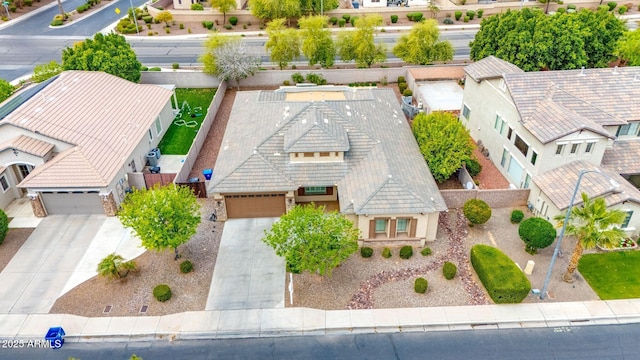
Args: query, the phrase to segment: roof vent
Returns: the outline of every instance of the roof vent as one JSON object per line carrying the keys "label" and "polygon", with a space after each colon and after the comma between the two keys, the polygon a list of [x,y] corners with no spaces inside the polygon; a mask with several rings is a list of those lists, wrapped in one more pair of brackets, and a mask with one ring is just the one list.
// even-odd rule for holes
{"label": "roof vent", "polygon": [[585,71],[585,67],[583,66],[582,65],[581,71],[579,75],[580,76],[585,76],[584,69]]}
{"label": "roof vent", "polygon": [[392,178],[392,175],[390,174],[389,173],[388,178]]}
{"label": "roof vent", "polygon": [[640,79],[638,77],[639,74],[636,73],[634,77],[634,81],[640,81]]}
{"label": "roof vent", "polygon": [[328,123],[330,121],[326,118],[324,118],[324,123]]}
{"label": "roof vent", "polygon": [[351,116],[351,112],[349,110],[347,113],[347,116],[351,117],[349,116]]}
{"label": "roof vent", "polygon": [[618,74],[618,66],[615,66],[613,70],[613,74]]}
{"label": "roof vent", "polygon": [[344,107],[348,110],[350,110],[350,106],[348,105],[347,105]]}
{"label": "roof vent", "polygon": [[301,122],[302,124],[306,124],[307,120],[306,118],[302,119]]}

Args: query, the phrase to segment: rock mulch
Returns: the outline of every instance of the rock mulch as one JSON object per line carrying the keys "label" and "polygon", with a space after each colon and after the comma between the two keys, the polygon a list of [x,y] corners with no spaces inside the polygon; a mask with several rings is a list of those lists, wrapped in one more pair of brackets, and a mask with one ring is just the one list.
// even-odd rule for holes
{"label": "rock mulch", "polygon": [[28,238],[35,229],[33,228],[10,228],[4,240],[0,246],[0,272],[6,267],[13,257]]}

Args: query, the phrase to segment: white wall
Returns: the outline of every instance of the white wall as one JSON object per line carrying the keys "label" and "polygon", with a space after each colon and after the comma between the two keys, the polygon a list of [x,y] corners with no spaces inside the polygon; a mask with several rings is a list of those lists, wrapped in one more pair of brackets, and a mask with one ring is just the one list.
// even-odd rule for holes
{"label": "white wall", "polygon": [[378,1],[372,0],[357,0],[360,2],[360,6],[364,8],[387,7],[387,4],[386,0],[376,0]]}

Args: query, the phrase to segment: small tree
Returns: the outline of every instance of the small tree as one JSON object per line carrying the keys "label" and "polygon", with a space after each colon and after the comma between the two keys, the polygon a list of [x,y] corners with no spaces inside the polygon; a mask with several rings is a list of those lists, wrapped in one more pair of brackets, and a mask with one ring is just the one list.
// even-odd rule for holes
{"label": "small tree", "polygon": [[54,60],[46,64],[37,65],[34,69],[34,73],[31,78],[32,81],[38,83],[46,80],[63,72],[62,65],[58,63]]}
{"label": "small tree", "polygon": [[626,65],[633,66],[640,66],[640,29],[637,29],[633,31],[627,31],[618,42],[616,48],[615,53]]}
{"label": "small tree", "polygon": [[239,89],[241,80],[253,75],[259,70],[259,65],[261,60],[260,56],[256,50],[245,43],[241,41],[239,37],[231,37],[218,34],[212,34],[205,43],[207,51],[200,59],[204,64],[204,72],[215,75],[224,80],[237,82]]}
{"label": "small tree", "polygon": [[178,246],[190,240],[195,233],[201,220],[199,205],[191,189],[186,187],[171,184],[164,187],[155,186],[152,190],[140,190],[136,189],[126,197],[117,216],[125,227],[131,228],[142,241],[142,246],[151,250],[162,251],[168,248],[173,248],[175,253],[175,259],[179,259]]}
{"label": "small tree", "polygon": [[554,241],[556,237],[556,231],[553,225],[548,221],[539,217],[532,217],[521,222],[518,231],[520,238],[524,241],[526,246],[525,249],[529,254],[536,254],[538,250],[550,246]]}
{"label": "small tree", "polygon": [[163,11],[162,11],[156,15],[156,20],[160,22],[164,22],[167,27],[169,26],[169,22],[173,20],[173,16],[171,13],[171,12],[165,10]]}
{"label": "small tree", "polygon": [[463,210],[464,216],[468,219],[471,224],[483,224],[487,222],[490,218],[492,213],[491,209],[487,203],[479,199],[471,199],[464,203]]}
{"label": "small tree", "polygon": [[135,270],[137,264],[132,260],[128,261],[124,261],[123,257],[114,253],[112,253],[101,260],[97,267],[97,271],[99,275],[105,277],[115,279],[121,279],[127,276],[129,272]]}
{"label": "small tree", "polygon": [[301,18],[298,22],[302,35],[302,52],[308,59],[309,65],[314,65],[319,64],[325,68],[331,67],[334,63],[336,51],[331,32],[328,28],[328,18],[324,16],[310,16]]}
{"label": "small tree", "polygon": [[0,79],[0,103],[2,102],[11,96],[14,90],[14,87],[10,83],[3,79]]}
{"label": "small tree", "polygon": [[286,28],[284,18],[275,19],[268,23],[266,29],[269,39],[265,45],[266,49],[270,51],[270,55],[272,62],[277,62],[281,70],[287,66],[291,62],[300,56],[300,38],[296,29]]}
{"label": "small tree", "polygon": [[332,270],[339,265],[358,249],[358,230],[353,227],[353,223],[338,212],[325,213],[324,207],[317,207],[313,204],[298,205],[280,218],[269,231],[265,231],[265,237],[261,240],[276,250],[277,255],[285,258],[288,271],[295,273],[306,271],[331,276]]}
{"label": "small tree", "polygon": [[375,44],[376,27],[382,24],[383,20],[381,15],[367,15],[359,19],[355,24],[356,31],[340,32],[338,35],[337,47],[341,60],[346,62],[355,60],[357,66],[370,68],[375,63],[384,62],[386,59],[386,51],[383,44]]}
{"label": "small tree", "polygon": [[407,35],[401,36],[393,50],[394,54],[407,63],[422,65],[430,64],[435,61],[445,61],[452,60],[454,52],[452,44],[448,41],[440,41],[437,21],[433,19],[429,19],[413,26],[411,32]]}
{"label": "small tree", "polygon": [[227,13],[231,10],[236,8],[236,0],[211,0],[211,8],[216,9],[222,13],[223,13],[223,24],[226,23],[226,13]]}

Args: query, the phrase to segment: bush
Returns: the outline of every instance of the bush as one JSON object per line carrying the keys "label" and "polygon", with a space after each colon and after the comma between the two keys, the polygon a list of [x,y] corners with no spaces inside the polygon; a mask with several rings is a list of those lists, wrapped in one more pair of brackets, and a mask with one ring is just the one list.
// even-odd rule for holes
{"label": "bush", "polygon": [[179,29],[184,29],[184,24],[182,23],[179,24]]}
{"label": "bush", "polygon": [[432,254],[432,250],[428,247],[426,247],[422,249],[420,253],[422,254],[420,255],[427,256]]}
{"label": "bush", "polygon": [[468,172],[470,176],[474,177],[478,175],[481,172],[482,168],[481,164],[479,162],[476,158],[472,158],[470,159],[465,161],[465,165]]}
{"label": "bush", "polygon": [[183,273],[189,273],[193,271],[193,265],[191,261],[187,260],[180,262],[180,271]]}
{"label": "bush", "polygon": [[65,23],[61,20],[56,19],[52,21],[50,25],[53,26],[60,26],[64,24]]}
{"label": "bush", "polygon": [[158,301],[163,302],[167,301],[171,298],[172,294],[169,286],[165,284],[160,284],[162,285],[157,285],[153,290],[153,295]]}
{"label": "bush", "polygon": [[413,255],[413,251],[412,246],[406,245],[407,246],[403,246],[400,250],[399,256],[403,259],[409,259]]}
{"label": "bush", "polygon": [[400,93],[404,93],[404,90],[408,89],[407,88],[407,84],[404,82],[400,82],[402,83],[398,83],[398,86]]}
{"label": "bush", "polygon": [[566,8],[572,10],[576,10],[576,5],[574,4],[568,4]]}
{"label": "bush", "polygon": [[310,73],[306,75],[306,81],[318,85],[326,85],[327,81],[326,80],[321,74]]}
{"label": "bush", "polygon": [[338,24],[339,27],[344,27],[346,23],[346,20],[344,19],[339,19]]}
{"label": "bush", "polygon": [[225,24],[224,27],[226,30],[230,30],[234,27],[233,26],[229,24]]}
{"label": "bush", "polygon": [[89,5],[88,4],[84,4],[79,6],[76,8],[76,10],[78,13],[82,13],[87,10],[89,9]]}
{"label": "bush", "polygon": [[391,250],[387,247],[385,247],[382,252],[382,256],[385,258],[390,258],[392,255]]}
{"label": "bush", "polygon": [[463,211],[464,215],[471,224],[484,224],[490,219],[492,211],[491,210],[487,203],[479,199],[470,199],[465,203],[463,207]]}
{"label": "bush", "polygon": [[459,21],[462,16],[462,11],[455,11],[454,14],[455,20],[458,21]]}
{"label": "bush", "polygon": [[465,16],[463,20],[463,22],[468,23],[470,20],[469,16]]}
{"label": "bush", "polygon": [[350,24],[353,26],[351,27],[355,27],[355,24],[358,18],[359,17],[355,16],[350,19]]}
{"label": "bush", "polygon": [[515,209],[517,210],[513,210],[510,217],[510,220],[512,224],[518,224],[523,220],[524,216],[524,215],[523,211],[519,210]]}
{"label": "bush", "polygon": [[445,18],[444,20],[443,18],[443,24],[449,25],[454,24],[454,21],[453,20],[449,18]]}
{"label": "bush", "polygon": [[148,67],[146,66],[141,66],[140,70],[143,71],[148,71]]}
{"label": "bush", "polygon": [[399,15],[391,15],[390,17],[391,23],[397,23],[398,19],[399,19],[398,16]]}
{"label": "bush", "polygon": [[455,264],[452,263],[447,261],[448,262],[445,262],[442,269],[443,275],[445,279],[450,280],[454,278],[457,272],[457,268]]}
{"label": "bush", "polygon": [[489,295],[496,304],[507,303],[520,303],[528,294],[531,289],[531,284],[524,274],[509,257],[496,248],[480,244],[472,247],[470,257],[470,261],[480,280],[483,284]]}
{"label": "bush", "polygon": [[291,84],[289,80],[284,80],[283,82],[283,86],[290,86]]}
{"label": "bush", "polygon": [[370,258],[373,254],[373,249],[369,247],[362,247],[360,250],[361,256],[364,258]]}
{"label": "bush", "polygon": [[291,77],[293,82],[296,83],[303,83],[304,81],[304,76],[300,73],[293,73]]}
{"label": "bush", "polygon": [[414,291],[417,293],[424,294],[426,291],[428,287],[428,282],[426,279],[419,277],[421,278],[417,278],[414,283]]}
{"label": "bush", "polygon": [[627,12],[628,8],[626,6],[622,6],[618,9],[618,13],[621,15],[625,14]]}
{"label": "bush", "polygon": [[179,63],[173,63],[172,66],[173,69],[179,69],[180,66]]}
{"label": "bush", "polygon": [[234,16],[231,16],[229,19],[229,23],[234,26],[237,24],[238,20],[238,18]]}
{"label": "bush", "polygon": [[404,76],[399,76],[397,79],[397,83],[399,84],[401,83],[405,83],[406,81]]}
{"label": "bush", "polygon": [[616,7],[617,6],[617,2],[613,1],[609,2],[607,4],[608,8],[609,6],[609,11],[613,11]]}
{"label": "bush", "polygon": [[566,12],[566,9],[564,8],[558,8],[556,11],[556,13],[561,14]]}
{"label": "bush", "polygon": [[151,67],[153,68],[149,68],[148,71],[161,71],[161,68],[159,67]]}
{"label": "bush", "polygon": [[25,5],[29,7],[30,6],[32,6],[33,2],[32,0],[25,0],[24,3]]}
{"label": "bush", "polygon": [[2,244],[8,232],[8,225],[9,221],[8,217],[5,212],[1,209],[0,210],[0,244]]}
{"label": "bush", "polygon": [[200,11],[204,10],[204,7],[199,3],[192,3],[190,9],[196,11]]}
{"label": "bush", "polygon": [[478,19],[482,18],[484,10],[482,9],[478,9],[476,13],[477,14],[477,18],[480,18]]}
{"label": "bush", "polygon": [[344,19],[347,23],[350,19],[352,17],[348,14],[344,14],[343,16],[342,14],[342,19]]}
{"label": "bush", "polygon": [[153,21],[153,17],[151,16],[145,16],[141,18],[143,19],[142,20],[147,24],[151,24]]}
{"label": "bush", "polygon": [[410,89],[407,89],[403,90],[403,96],[412,96],[412,90]]}
{"label": "bush", "polygon": [[466,15],[470,18],[468,19],[473,20],[475,16],[475,11],[473,10],[467,10]]}
{"label": "bush", "polygon": [[338,18],[335,17],[331,17],[329,20],[329,21],[332,25],[336,25],[338,22]]}
{"label": "bush", "polygon": [[168,35],[171,31],[170,27],[166,27],[165,30]]}
{"label": "bush", "polygon": [[408,15],[411,15],[410,20],[414,21],[415,22],[419,22],[421,21],[423,17],[423,13],[419,12],[417,12]]}
{"label": "bush", "polygon": [[518,233],[521,239],[525,242],[526,246],[525,249],[528,253],[533,254],[537,253],[537,250],[550,246],[554,241],[557,235],[554,226],[548,221],[539,217],[532,217],[522,222],[519,226]]}
{"label": "bush", "polygon": [[202,23],[203,27],[208,28],[206,29],[210,30],[212,29],[214,24],[213,21],[202,21]]}

